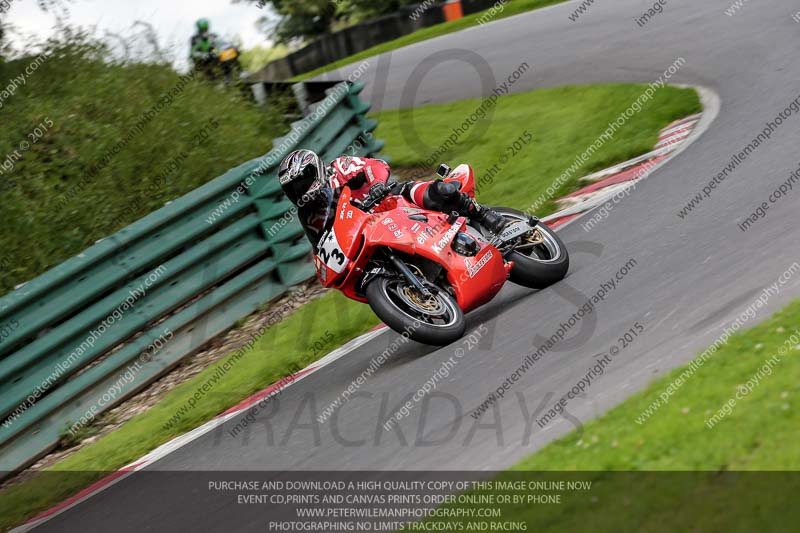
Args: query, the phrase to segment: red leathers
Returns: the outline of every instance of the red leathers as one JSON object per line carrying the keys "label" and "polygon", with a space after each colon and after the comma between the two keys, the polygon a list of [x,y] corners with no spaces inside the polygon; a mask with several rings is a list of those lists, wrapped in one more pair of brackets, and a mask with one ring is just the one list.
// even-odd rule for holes
{"label": "red leathers", "polygon": [[[331,186],[337,190],[346,184],[351,188],[353,200],[362,200],[372,186],[377,183],[386,183],[390,175],[390,166],[382,160],[347,156],[342,156],[332,161],[329,167],[332,171],[329,178]],[[410,183],[404,196],[418,206],[423,208],[423,198],[426,190],[432,181],[420,181]]]}

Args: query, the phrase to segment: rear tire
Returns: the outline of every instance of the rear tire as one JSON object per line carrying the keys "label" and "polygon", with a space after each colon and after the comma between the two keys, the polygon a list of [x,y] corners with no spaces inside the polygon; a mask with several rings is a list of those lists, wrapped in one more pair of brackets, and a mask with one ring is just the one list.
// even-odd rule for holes
{"label": "rear tire", "polygon": [[442,346],[454,342],[462,337],[466,328],[466,320],[455,299],[446,292],[431,285],[427,286],[432,292],[436,302],[428,301],[430,308],[424,308],[415,303],[414,296],[416,289],[410,287],[405,280],[396,278],[377,277],[367,284],[366,294],[370,307],[380,319],[396,332],[407,335],[411,339],[424,344]]}
{"label": "rear tire", "polygon": [[[541,240],[541,244],[528,249],[527,254],[520,251],[514,251],[507,258],[515,263],[508,278],[514,283],[527,287],[537,289],[543,289],[556,283],[565,277],[569,268],[569,256],[566,246],[554,231],[540,221],[536,228],[538,232],[537,240]],[[528,215],[514,209],[502,207],[495,207],[494,210],[508,220],[515,221],[519,220],[528,221]]]}

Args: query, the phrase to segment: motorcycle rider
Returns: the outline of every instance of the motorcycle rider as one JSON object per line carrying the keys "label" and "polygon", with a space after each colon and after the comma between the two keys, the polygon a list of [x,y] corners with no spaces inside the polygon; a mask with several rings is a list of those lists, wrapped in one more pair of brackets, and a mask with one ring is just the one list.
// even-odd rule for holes
{"label": "motorcycle rider", "polygon": [[[340,156],[326,166],[318,155],[310,150],[301,149],[292,152],[284,158],[279,167],[278,176],[282,188],[287,197],[298,209],[298,217],[315,251],[324,228],[328,207],[338,196],[345,184],[352,190],[352,200],[362,201],[373,186],[385,187],[390,175],[390,166],[383,160],[345,156]],[[494,234],[499,234],[506,225],[505,219],[494,211],[477,203],[473,198],[459,190],[459,184],[436,179],[432,181],[421,181],[398,183],[390,189],[390,193],[401,195],[414,204],[424,209],[448,213],[455,212],[478,222]]]}
{"label": "motorcycle rider", "polygon": [[213,64],[213,59],[212,52],[217,38],[216,34],[210,33],[210,24],[208,19],[204,18],[200,18],[195,22],[197,33],[191,37],[190,46],[190,59],[193,61],[195,69],[202,71],[208,71]]}

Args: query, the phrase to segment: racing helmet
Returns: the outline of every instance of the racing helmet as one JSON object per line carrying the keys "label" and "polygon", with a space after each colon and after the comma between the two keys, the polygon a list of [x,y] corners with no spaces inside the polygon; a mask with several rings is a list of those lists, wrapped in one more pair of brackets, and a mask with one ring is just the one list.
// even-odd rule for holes
{"label": "racing helmet", "polygon": [[201,18],[196,21],[196,27],[199,33],[204,33],[208,31],[210,26],[209,20],[205,18]]}
{"label": "racing helmet", "polygon": [[288,199],[296,206],[301,199],[308,202],[314,194],[323,186],[327,175],[322,159],[314,151],[302,149],[293,151],[282,160],[278,172],[278,178],[281,186]]}

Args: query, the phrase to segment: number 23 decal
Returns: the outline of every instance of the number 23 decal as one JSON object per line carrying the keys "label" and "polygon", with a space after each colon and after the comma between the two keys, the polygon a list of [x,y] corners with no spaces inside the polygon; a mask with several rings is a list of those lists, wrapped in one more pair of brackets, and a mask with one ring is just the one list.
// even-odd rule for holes
{"label": "number 23 decal", "polygon": [[349,262],[342,250],[339,244],[334,231],[330,229],[321,239],[319,244],[318,255],[321,260],[332,270],[337,273],[341,273]]}

